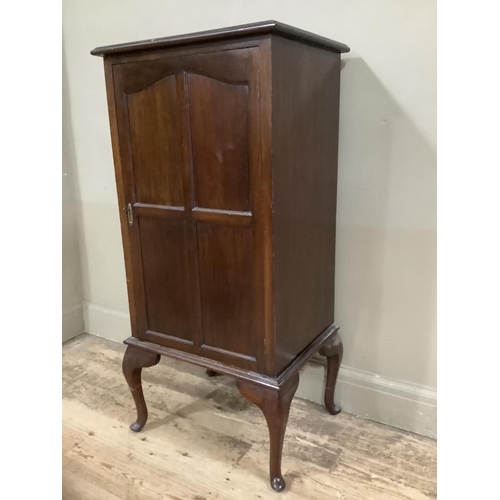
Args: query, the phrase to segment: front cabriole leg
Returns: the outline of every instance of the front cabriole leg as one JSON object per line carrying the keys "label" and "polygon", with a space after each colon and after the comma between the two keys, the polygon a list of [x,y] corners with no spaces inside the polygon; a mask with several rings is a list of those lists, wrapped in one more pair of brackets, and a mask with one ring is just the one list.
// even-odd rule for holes
{"label": "front cabriole leg", "polygon": [[336,405],[334,401],[334,395],[339,369],[342,361],[343,351],[343,345],[339,334],[338,329],[329,342],[319,350],[320,354],[327,357],[327,380],[324,399],[326,408],[330,414],[335,415],[341,412],[340,406]]}
{"label": "front cabriole leg", "polygon": [[135,422],[130,425],[130,429],[135,432],[140,432],[146,423],[148,417],[148,413],[142,388],[141,373],[143,368],[154,366],[159,363],[161,357],[159,354],[151,353],[142,349],[129,345],[125,353],[122,366],[124,375],[127,382],[135,403],[137,411],[137,418]]}
{"label": "front cabriole leg", "polygon": [[251,402],[257,405],[262,411],[268,424],[270,439],[270,482],[271,486],[275,491],[280,492],[285,489],[285,483],[281,471],[281,462],[284,437],[291,403],[299,383],[299,374],[297,371],[285,381],[279,388],[263,386],[244,380],[238,380],[237,384],[240,394]]}

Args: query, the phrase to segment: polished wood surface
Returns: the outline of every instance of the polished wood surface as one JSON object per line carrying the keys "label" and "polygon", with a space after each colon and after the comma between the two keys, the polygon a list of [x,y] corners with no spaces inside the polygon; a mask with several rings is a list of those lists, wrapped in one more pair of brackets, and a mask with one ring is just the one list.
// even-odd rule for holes
{"label": "polished wood surface", "polygon": [[161,334],[186,340],[193,343],[196,325],[194,321],[195,314],[192,289],[189,278],[190,274],[190,268],[188,248],[188,232],[186,220],[165,220],[146,216],[140,218],[139,222],[141,238],[141,251],[143,262],[144,288],[146,297],[148,330]]}
{"label": "polished wood surface", "polygon": [[273,20],[259,22],[200,32],[140,41],[95,48],[90,54],[102,56],[117,55],[146,50],[155,50],[178,46],[236,39],[237,40],[247,37],[275,34],[282,37],[341,53],[349,52],[350,48],[344,44]]}
{"label": "polished wood surface", "polygon": [[128,118],[130,130],[130,139],[133,161],[133,171],[135,186],[136,202],[146,204],[184,207],[182,167],[182,135],[179,123],[179,104],[177,100],[177,88],[175,75],[170,75],[158,81],[145,89],[127,95]]}
{"label": "polished wood surface", "polygon": [[[338,331],[338,326],[334,325],[317,337],[312,345],[298,357],[294,361],[278,378],[265,377],[253,372],[246,372],[222,365],[214,365],[217,369],[213,370],[213,362],[200,356],[182,357],[177,349],[166,350],[155,345],[131,338],[126,341],[132,352],[127,351],[126,356],[133,353],[133,360],[137,358],[136,352],[140,351],[147,355],[146,359],[151,360],[154,356],[163,355],[185,360],[201,366],[207,366],[206,374],[210,377],[220,374],[225,374],[237,377],[237,386],[242,396],[258,406],[264,414],[268,425],[270,440],[270,456],[269,460],[270,474],[270,485],[277,492],[283,491],[286,484],[281,473],[281,464],[284,439],[290,406],[292,400],[299,383],[299,370],[312,355],[319,351],[328,358],[327,384],[325,390],[325,405],[330,414],[337,415],[341,410],[339,406],[334,403],[335,386],[343,352],[342,344]],[[142,390],[136,393],[132,392],[136,406],[138,415],[137,421],[131,425],[131,430],[140,431],[147,421],[147,412]],[[140,384],[140,369],[134,379],[135,385]],[[124,360],[124,372],[128,381],[126,368],[127,365]]]}
{"label": "polished wood surface", "polygon": [[[62,500],[266,500],[279,497],[268,485],[269,437],[267,423],[258,407],[241,397],[232,379],[228,377],[208,378],[202,368],[164,357],[156,367],[143,369],[143,386],[149,409],[149,421],[141,433],[131,433],[127,426],[136,417],[128,387],[121,374],[120,365],[126,346],[89,335],[82,335],[63,345],[62,388],[63,393],[62,410]],[[425,500],[436,498],[436,441],[342,412],[333,418],[318,404],[294,397],[290,410],[283,451],[283,476],[286,483],[284,498],[294,500]]]}
{"label": "polished wood surface", "polygon": [[327,380],[324,399],[325,406],[330,414],[337,415],[341,410],[340,406],[335,403],[334,396],[337,379],[343,355],[343,345],[338,330],[319,351],[319,354],[327,357]]}
{"label": "polished wood surface", "polygon": [[273,173],[272,96],[273,92],[272,81],[272,50],[271,37],[260,40],[260,65],[258,70],[260,77],[260,127],[258,134],[254,140],[260,141],[259,169],[254,169],[252,184],[260,184],[260,196],[254,198],[253,211],[256,216],[254,221],[255,231],[255,246],[262,249],[261,258],[256,260],[255,265],[257,279],[256,284],[256,296],[262,298],[263,305],[262,316],[257,323],[261,326],[263,337],[263,345],[261,371],[271,376],[276,376],[275,363],[275,324],[274,285],[273,214]]}
{"label": "polished wood surface", "polygon": [[[209,374],[220,373],[236,377],[242,394],[262,408],[268,422],[271,442],[270,463],[271,485],[278,492],[286,486],[281,475],[281,457],[288,412],[298,381],[298,370],[321,349],[327,355],[329,367],[325,404],[332,415],[341,411],[332,400],[340,361],[338,327],[334,322],[334,269],[340,72],[340,53],[348,48],[280,24],[263,24],[220,31],[220,39],[212,34],[179,38],[92,51],[104,56],[117,184],[120,207],[133,335],[126,343],[151,354],[169,356],[205,367]],[[139,414],[145,402],[135,399]]]}
{"label": "polished wood surface", "polygon": [[[237,378],[239,380],[246,380],[261,386],[277,388],[283,384],[296,372],[303,368],[306,363],[314,358],[321,348],[329,343],[334,337],[338,331],[338,325],[334,324],[321,333],[304,351],[300,353],[288,367],[277,377],[271,377],[252,370],[252,362],[242,357],[237,363],[242,366],[238,367],[203,356],[204,352],[187,352],[194,350],[191,348],[185,351],[178,348],[171,348],[163,346],[156,339],[151,342],[141,340],[134,337],[130,337],[123,342],[127,345],[132,345],[152,353],[170,357],[212,370],[222,374]],[[253,364],[253,370],[257,366]],[[246,365],[251,368],[245,368]]]}
{"label": "polished wood surface", "polygon": [[144,397],[142,385],[142,369],[153,366],[159,363],[161,356],[157,354],[150,353],[132,346],[128,346],[123,359],[122,370],[136,405],[137,417],[135,421],[130,425],[130,429],[135,432],[140,432],[148,420],[148,412]]}
{"label": "polished wood surface", "polygon": [[255,359],[257,355],[256,345],[258,338],[254,323],[255,300],[254,285],[253,254],[250,250],[253,244],[252,229],[212,224],[198,223],[198,242],[202,311],[203,325],[203,347],[209,349],[215,348],[222,349],[236,355],[245,355]]}
{"label": "polished wood surface", "polygon": [[273,100],[273,200],[275,326],[276,344],[276,374],[282,370],[325,328],[334,322],[334,280],[339,99],[340,71],[340,55],[277,37],[272,42]]}
{"label": "polished wood surface", "polygon": [[269,462],[270,472],[270,482],[271,486],[275,491],[280,492],[285,489],[285,482],[281,470],[282,451],[284,442],[284,438],[289,415],[291,402],[299,384],[299,373],[295,372],[284,384],[277,388],[267,388],[242,380],[238,380],[237,386],[240,393],[247,400],[257,405],[263,413],[268,425],[270,440],[270,458]]}
{"label": "polished wood surface", "polygon": [[[120,169],[122,199],[131,203],[134,220],[122,233],[129,250],[126,255],[126,270],[134,285],[132,291],[136,321],[132,331],[136,337],[165,346],[186,350],[229,363],[251,368],[253,364],[264,365],[262,344],[257,327],[265,306],[255,283],[263,279],[258,263],[266,249],[255,241],[260,239],[262,210],[260,201],[255,214],[251,210],[253,201],[261,198],[261,181],[249,183],[260,176],[258,132],[258,51],[253,47],[231,50],[219,50],[169,58],[139,60],[129,64],[117,64],[111,75],[118,133],[112,136],[120,152],[120,162],[114,165]],[[170,187],[163,193],[165,182]]]}
{"label": "polished wood surface", "polygon": [[188,74],[189,107],[191,130],[191,140],[193,159],[193,180],[195,188],[195,202],[197,207],[238,211],[250,211],[248,104],[248,86],[231,84],[196,74]]}

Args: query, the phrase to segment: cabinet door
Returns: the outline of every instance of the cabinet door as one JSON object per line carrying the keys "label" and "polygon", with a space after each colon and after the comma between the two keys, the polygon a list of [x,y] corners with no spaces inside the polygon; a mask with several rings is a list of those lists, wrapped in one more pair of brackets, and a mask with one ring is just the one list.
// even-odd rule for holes
{"label": "cabinet door", "polygon": [[257,221],[253,206],[259,191],[257,182],[260,164],[258,47],[184,55],[180,54],[114,65],[112,69],[120,156],[118,165],[125,203],[130,203],[131,211],[123,241],[130,254],[127,265],[127,277],[134,282],[130,288],[134,335],[143,339],[255,370],[263,346],[257,337],[263,306],[256,297],[259,279]]}

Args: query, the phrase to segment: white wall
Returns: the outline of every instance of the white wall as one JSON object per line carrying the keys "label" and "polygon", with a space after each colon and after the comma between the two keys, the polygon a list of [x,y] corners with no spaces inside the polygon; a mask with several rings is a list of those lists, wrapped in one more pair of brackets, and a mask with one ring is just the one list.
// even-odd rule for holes
{"label": "white wall", "polygon": [[62,84],[63,94],[63,135],[62,140],[63,144],[62,161],[62,338],[63,342],[84,332],[83,303],[83,296],[79,238],[78,237],[78,220],[81,206],[77,193],[78,187],[76,181],[76,165],[71,125],[70,102],[68,87],[68,80],[65,61],[63,56],[63,80]]}
{"label": "white wall", "polygon": [[[171,35],[269,19],[275,19],[348,44],[353,51],[343,57],[340,134],[336,308],[345,348],[341,403],[349,410],[430,435],[434,433],[436,367],[436,1],[385,0],[271,1],[236,2],[232,0],[200,1],[163,1],[102,0],[98,2],[64,0],[64,37],[70,93],[71,114],[82,215],[82,259],[87,331],[120,341],[128,335],[127,299],[106,102],[102,60],[88,55],[95,46]],[[301,394],[318,400],[316,392],[308,389],[307,371]],[[395,416],[387,414],[386,396],[396,405]]]}

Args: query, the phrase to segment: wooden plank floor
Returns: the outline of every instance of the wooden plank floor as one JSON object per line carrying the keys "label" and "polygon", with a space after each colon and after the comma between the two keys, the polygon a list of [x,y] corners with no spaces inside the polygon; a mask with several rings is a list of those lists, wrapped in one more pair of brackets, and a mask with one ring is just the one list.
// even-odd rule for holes
{"label": "wooden plank floor", "polygon": [[283,472],[287,485],[286,491],[278,495],[268,484],[268,431],[260,410],[239,396],[233,379],[226,377],[208,378],[201,368],[164,358],[158,366],[143,370],[143,383],[150,414],[148,423],[141,433],[133,433],[127,427],[135,418],[133,402],[121,373],[121,361],[125,346],[88,335],[83,335],[63,345],[63,500],[157,500],[268,499],[399,500],[436,498],[436,443],[432,440],[343,413],[335,417],[329,415],[322,406],[296,398],[292,404],[283,455]]}

